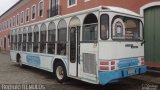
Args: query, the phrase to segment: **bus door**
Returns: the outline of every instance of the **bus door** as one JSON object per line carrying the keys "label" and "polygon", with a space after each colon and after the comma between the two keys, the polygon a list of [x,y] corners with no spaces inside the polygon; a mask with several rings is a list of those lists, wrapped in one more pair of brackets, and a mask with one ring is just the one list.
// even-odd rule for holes
{"label": "bus door", "polygon": [[78,65],[80,58],[80,27],[78,26],[74,27],[71,27],[69,31],[69,41],[70,41],[69,43],[70,47],[69,45],[70,49],[69,47],[70,54],[69,69],[69,74],[70,76],[74,76],[78,77]]}

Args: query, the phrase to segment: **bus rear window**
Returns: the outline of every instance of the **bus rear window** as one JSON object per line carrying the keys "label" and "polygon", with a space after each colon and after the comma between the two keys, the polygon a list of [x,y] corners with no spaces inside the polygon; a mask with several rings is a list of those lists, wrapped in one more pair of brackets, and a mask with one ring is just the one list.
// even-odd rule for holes
{"label": "bus rear window", "polygon": [[121,16],[118,16],[114,17],[114,18],[112,22],[112,39],[115,40],[124,40],[133,41],[142,40],[143,38],[142,30],[143,30],[142,26],[143,26],[141,21],[137,19],[126,17]]}

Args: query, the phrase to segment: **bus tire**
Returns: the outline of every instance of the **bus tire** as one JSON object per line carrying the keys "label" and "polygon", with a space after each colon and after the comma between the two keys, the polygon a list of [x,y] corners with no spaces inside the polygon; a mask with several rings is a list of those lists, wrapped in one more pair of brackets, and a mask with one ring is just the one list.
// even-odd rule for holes
{"label": "bus tire", "polygon": [[21,57],[20,54],[17,54],[17,62],[19,65],[19,67],[23,68],[24,66],[22,63]]}
{"label": "bus tire", "polygon": [[67,80],[67,76],[66,69],[64,63],[60,62],[58,62],[55,64],[54,73],[55,71],[55,75],[57,82],[62,83],[66,81]]}

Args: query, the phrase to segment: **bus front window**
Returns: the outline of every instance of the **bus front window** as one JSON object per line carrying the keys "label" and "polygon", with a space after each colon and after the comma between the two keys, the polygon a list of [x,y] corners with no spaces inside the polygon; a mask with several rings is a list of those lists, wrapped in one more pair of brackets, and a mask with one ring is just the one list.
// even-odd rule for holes
{"label": "bus front window", "polygon": [[102,14],[100,20],[100,25],[101,23],[100,28],[100,36],[102,40],[107,40],[109,37],[109,16],[106,14]]}
{"label": "bus front window", "polygon": [[143,37],[142,34],[142,27],[141,29],[142,25],[142,22],[138,19],[131,18],[127,17],[119,16],[115,16],[112,23],[112,39],[115,40],[120,40],[135,41],[144,39],[141,37]]}

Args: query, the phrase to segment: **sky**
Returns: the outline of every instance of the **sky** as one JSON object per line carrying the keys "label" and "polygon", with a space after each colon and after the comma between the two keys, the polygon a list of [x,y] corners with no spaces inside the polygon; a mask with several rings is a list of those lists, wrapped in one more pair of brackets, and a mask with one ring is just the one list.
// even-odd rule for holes
{"label": "sky", "polygon": [[11,7],[18,1],[20,0],[0,0],[0,16]]}

